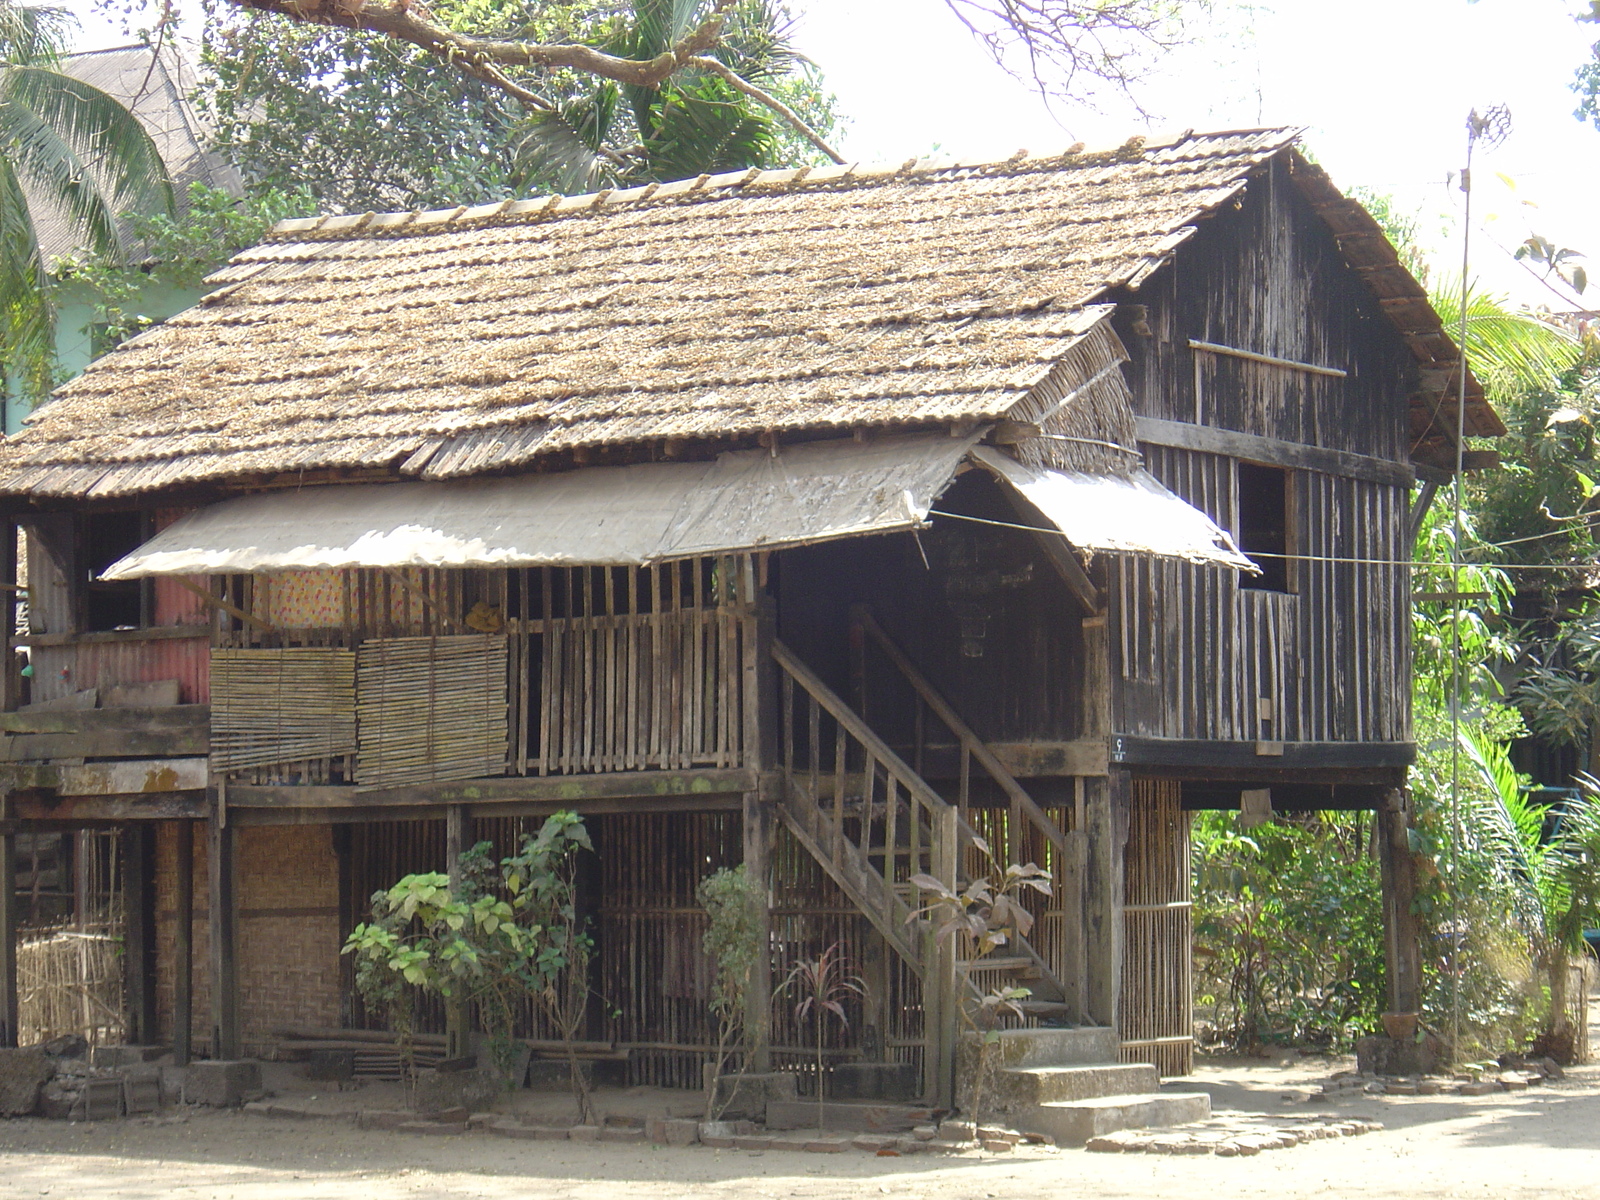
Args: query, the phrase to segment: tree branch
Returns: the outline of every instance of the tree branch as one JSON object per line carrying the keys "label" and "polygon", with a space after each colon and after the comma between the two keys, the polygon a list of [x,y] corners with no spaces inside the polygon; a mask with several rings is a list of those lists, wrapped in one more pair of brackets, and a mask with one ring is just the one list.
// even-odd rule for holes
{"label": "tree branch", "polygon": [[581,44],[542,44],[472,38],[437,24],[405,0],[384,4],[355,0],[231,0],[239,7],[276,14],[307,23],[355,29],[409,42],[515,96],[514,85],[493,68],[509,66],[534,66],[553,70],[566,68],[636,87],[655,88],[697,56],[714,47],[720,40],[724,15],[736,0],[716,0],[708,17],[669,50],[649,60],[624,59]]}
{"label": "tree branch", "polygon": [[769,93],[746,80],[721,61],[700,54],[690,59],[689,64],[721,78],[738,92],[755,100],[778,114],[796,130],[836,164],[842,164],[846,161],[790,107]]}

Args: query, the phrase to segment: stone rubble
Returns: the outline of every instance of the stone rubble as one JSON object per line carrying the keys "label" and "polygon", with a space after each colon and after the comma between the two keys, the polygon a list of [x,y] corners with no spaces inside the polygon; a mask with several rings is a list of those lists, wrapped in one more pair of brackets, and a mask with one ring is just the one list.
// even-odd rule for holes
{"label": "stone rubble", "polygon": [[1089,1139],[1085,1149],[1092,1152],[1177,1154],[1197,1155],[1212,1154],[1220,1157],[1253,1156],[1267,1150],[1287,1148],[1315,1140],[1354,1136],[1382,1129],[1382,1123],[1323,1114],[1291,1118],[1252,1117],[1247,1115],[1215,1117],[1207,1121],[1171,1129],[1126,1130]]}

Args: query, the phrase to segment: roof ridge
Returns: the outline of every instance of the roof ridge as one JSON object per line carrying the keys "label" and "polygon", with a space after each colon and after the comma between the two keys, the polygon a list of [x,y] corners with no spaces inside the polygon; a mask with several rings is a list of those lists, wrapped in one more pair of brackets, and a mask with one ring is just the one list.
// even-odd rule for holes
{"label": "roof ridge", "polygon": [[1162,142],[1138,133],[1119,144],[1088,149],[1081,140],[1055,153],[1033,155],[1023,148],[1005,158],[968,159],[910,158],[899,164],[859,162],[790,168],[752,168],[674,181],[567,196],[557,194],[444,209],[314,216],[281,220],[267,233],[264,243],[348,235],[363,231],[390,233],[435,232],[440,226],[471,227],[514,216],[535,220],[612,208],[733,193],[873,185],[909,178],[972,172],[1025,175],[1061,166],[1087,167],[1137,161],[1153,153],[1211,140],[1277,134],[1269,152],[1276,153],[1298,141],[1304,126],[1265,126],[1253,129],[1196,132],[1190,129]]}

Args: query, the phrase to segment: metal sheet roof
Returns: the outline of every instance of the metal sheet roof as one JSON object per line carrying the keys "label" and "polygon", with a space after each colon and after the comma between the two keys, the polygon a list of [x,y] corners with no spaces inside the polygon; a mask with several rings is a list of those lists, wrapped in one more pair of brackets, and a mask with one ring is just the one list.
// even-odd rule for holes
{"label": "metal sheet roof", "polygon": [[987,447],[976,447],[972,456],[1016,491],[1045,518],[1058,527],[1070,543],[1081,550],[1147,554],[1258,572],[1256,565],[1239,551],[1230,535],[1205,514],[1164,487],[1142,468],[1127,476],[1091,475],[1025,465]]}
{"label": "metal sheet roof", "polygon": [[774,454],[764,450],[726,453],[710,463],[650,464],[448,482],[326,486],[239,496],[189,514],[107,569],[108,580],[167,575],[265,572],[318,567],[496,567],[579,564],[634,565],[701,554],[767,548],[913,527],[921,523],[977,437],[957,440],[941,433],[891,437],[864,443],[848,439],[798,444]]}

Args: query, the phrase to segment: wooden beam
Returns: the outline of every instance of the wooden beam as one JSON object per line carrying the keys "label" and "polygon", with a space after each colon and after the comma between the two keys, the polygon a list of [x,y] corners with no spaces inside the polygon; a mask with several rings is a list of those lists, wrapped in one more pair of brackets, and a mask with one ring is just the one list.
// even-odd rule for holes
{"label": "wooden beam", "polygon": [[1336,378],[1345,378],[1349,375],[1345,369],[1314,364],[1204,341],[1189,339],[1188,344],[1191,349],[1228,357],[1233,357],[1268,365],[1277,366],[1305,373]]}
{"label": "wooden beam", "polygon": [[269,633],[277,632],[276,627],[249,612],[215,596],[207,589],[201,587],[182,575],[166,576],[180,586],[191,592],[208,605]]}
{"label": "wooden beam", "polygon": [[83,797],[65,797],[49,792],[15,793],[11,807],[14,820],[78,825],[110,822],[180,819],[205,819],[207,812],[204,790],[196,790]]}
{"label": "wooden beam", "polygon": [[1409,512],[1407,526],[1407,549],[1413,548],[1419,535],[1424,521],[1438,491],[1439,483],[1432,479],[1425,479],[1421,486]]}
{"label": "wooden beam", "polygon": [[193,925],[194,820],[179,820],[176,825],[175,870],[173,1039],[174,1062],[178,1066],[187,1066],[192,1055]]}
{"label": "wooden beam", "polygon": [[1230,768],[1268,767],[1279,769],[1312,768],[1342,769],[1353,768],[1405,768],[1416,758],[1416,744],[1408,742],[1278,742],[1190,740],[1137,737],[1119,734],[1111,737],[1109,759],[1113,765]]}
{"label": "wooden beam", "polygon": [[0,733],[11,735],[138,734],[160,734],[177,735],[208,732],[210,719],[210,706],[203,703],[149,708],[126,708],[0,712]]}
{"label": "wooden beam", "polygon": [[[502,778],[389,788],[362,788],[335,785],[231,786],[227,795],[230,808],[307,808],[326,809],[460,804],[497,806],[518,803],[547,803],[569,806],[597,800],[620,799],[707,798],[750,791],[757,786],[758,772],[742,769],[711,769],[686,771],[634,772],[589,775]],[[633,806],[617,811],[645,811]]]}
{"label": "wooden beam", "polygon": [[0,787],[10,790],[39,789],[56,792],[65,797],[90,796],[112,796],[189,791],[206,788],[209,776],[208,761],[204,756],[203,757],[151,758],[78,764],[38,763],[18,763],[0,764]]}
{"label": "wooden beam", "polygon": [[[446,867],[451,890],[458,895],[463,879],[461,857],[472,845],[470,812],[465,805],[453,804],[447,807],[445,817],[446,847]],[[470,1055],[470,1011],[466,1000],[458,997],[446,1003],[446,1058],[461,1059]]]}
{"label": "wooden beam", "polygon": [[209,732],[203,729],[196,731],[145,733],[117,732],[97,733],[23,734],[0,737],[0,762],[43,762],[56,759],[89,758],[153,758],[161,756],[203,756],[209,753]]}
{"label": "wooden beam", "polygon": [[207,627],[191,626],[157,626],[134,630],[92,631],[73,633],[40,633],[17,636],[11,639],[12,646],[41,647],[53,647],[89,644],[109,644],[134,645],[154,641],[177,640],[210,640],[211,634]]}
{"label": "wooden beam", "polygon": [[1124,853],[1127,834],[1131,784],[1126,771],[1114,770],[1104,779],[1085,780],[1084,929],[1084,1005],[1088,1019],[1095,1024],[1116,1028],[1121,985],[1123,944]]}
{"label": "wooden beam", "polygon": [[[1108,748],[1105,740],[1085,738],[1069,741],[989,742],[987,749],[1006,771],[1018,778],[1091,776],[1105,775],[1108,769]],[[955,744],[933,742],[923,746],[922,775],[929,780],[955,778],[959,770],[959,747]]]}
{"label": "wooden beam", "polygon": [[1190,423],[1139,417],[1137,421],[1137,437],[1140,442],[1216,454],[1255,462],[1396,486],[1410,487],[1415,481],[1415,473],[1411,464],[1338,450],[1285,441]]}
{"label": "wooden beam", "polygon": [[[572,810],[583,816],[665,813],[740,812],[742,796],[737,792],[720,793],[646,798],[603,798],[596,800],[500,801],[466,807],[473,813],[486,817],[546,817],[559,810]],[[444,820],[448,806],[442,804],[382,805],[327,807],[242,807],[233,802],[237,786],[229,788],[230,823],[243,827],[289,825],[349,825],[385,821]]]}

